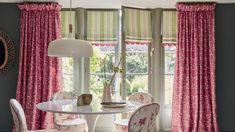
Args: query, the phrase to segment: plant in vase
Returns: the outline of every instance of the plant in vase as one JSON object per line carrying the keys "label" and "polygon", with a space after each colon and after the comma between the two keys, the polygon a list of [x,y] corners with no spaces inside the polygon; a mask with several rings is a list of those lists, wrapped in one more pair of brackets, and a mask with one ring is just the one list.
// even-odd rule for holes
{"label": "plant in vase", "polygon": [[120,65],[123,58],[123,54],[120,58],[120,59],[117,65],[115,66],[116,65],[112,64],[112,69],[114,73],[113,74],[111,77],[111,80],[107,79],[106,72],[106,67],[105,65],[106,61],[106,57],[104,58],[103,63],[103,69],[104,73],[103,78],[103,93],[102,102],[112,102],[111,95],[111,94],[113,91],[112,84],[117,73],[122,73],[123,71],[124,70],[120,68]]}

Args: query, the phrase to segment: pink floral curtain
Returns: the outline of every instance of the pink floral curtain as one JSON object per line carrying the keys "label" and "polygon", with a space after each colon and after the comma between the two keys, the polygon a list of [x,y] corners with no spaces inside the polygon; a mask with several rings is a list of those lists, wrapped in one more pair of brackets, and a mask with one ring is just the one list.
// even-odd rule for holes
{"label": "pink floral curtain", "polygon": [[50,41],[60,38],[60,26],[59,11],[62,7],[56,3],[38,4],[32,4],[22,3],[24,4],[17,4],[21,11],[21,22],[20,59],[18,80],[17,93],[17,99],[20,103],[25,111],[27,122],[28,129],[36,129],[49,128],[53,126],[52,115],[48,113],[40,111],[36,108],[36,104],[41,102],[50,100],[53,94],[60,89],[60,63],[59,59],[55,58],[48,57],[47,54],[48,46]]}
{"label": "pink floral curtain", "polygon": [[178,24],[177,45],[177,52],[175,70],[175,72],[173,102],[172,127],[173,132],[218,132],[217,117],[216,108],[215,85],[215,28],[214,15],[215,3],[180,3],[176,5],[177,11]]}

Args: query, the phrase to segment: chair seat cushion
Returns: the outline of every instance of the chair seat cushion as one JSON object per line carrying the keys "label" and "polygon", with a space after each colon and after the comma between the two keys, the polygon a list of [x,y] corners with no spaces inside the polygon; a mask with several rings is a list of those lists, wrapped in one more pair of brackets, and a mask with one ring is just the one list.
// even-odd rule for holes
{"label": "chair seat cushion", "polygon": [[120,120],[114,121],[114,124],[119,125],[127,126],[128,124],[129,119],[122,119]]}
{"label": "chair seat cushion", "polygon": [[32,130],[27,132],[58,132],[58,130],[54,129],[43,129],[41,130]]}
{"label": "chair seat cushion", "polygon": [[68,126],[77,125],[86,124],[86,120],[85,119],[77,118],[76,119],[72,119],[71,121],[71,119],[67,119],[62,121],[56,122],[57,125],[61,125]]}
{"label": "chair seat cushion", "polygon": [[113,132],[127,132],[128,130],[128,125],[129,119],[124,119],[120,120],[114,121]]}

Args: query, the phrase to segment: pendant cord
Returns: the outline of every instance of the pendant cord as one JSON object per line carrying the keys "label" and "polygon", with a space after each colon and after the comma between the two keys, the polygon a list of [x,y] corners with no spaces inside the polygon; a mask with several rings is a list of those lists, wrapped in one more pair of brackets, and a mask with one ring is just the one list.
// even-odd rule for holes
{"label": "pendant cord", "polygon": [[70,15],[69,17],[70,21],[70,25],[71,23],[71,12],[72,4],[72,0],[70,0]]}
{"label": "pendant cord", "polygon": [[70,0],[70,6],[69,19],[69,32],[71,35],[72,31],[72,19],[71,21],[72,17],[71,19],[72,6],[72,0]]}

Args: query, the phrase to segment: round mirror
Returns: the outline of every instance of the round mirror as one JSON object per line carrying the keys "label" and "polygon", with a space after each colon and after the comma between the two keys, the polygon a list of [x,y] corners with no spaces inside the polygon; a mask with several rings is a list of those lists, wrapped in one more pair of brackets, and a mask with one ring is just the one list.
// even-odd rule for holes
{"label": "round mirror", "polygon": [[12,65],[14,61],[15,55],[15,51],[14,46],[11,40],[4,32],[0,31],[0,73],[2,73],[8,71]]}

